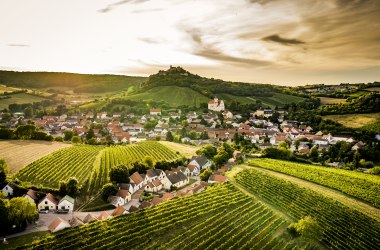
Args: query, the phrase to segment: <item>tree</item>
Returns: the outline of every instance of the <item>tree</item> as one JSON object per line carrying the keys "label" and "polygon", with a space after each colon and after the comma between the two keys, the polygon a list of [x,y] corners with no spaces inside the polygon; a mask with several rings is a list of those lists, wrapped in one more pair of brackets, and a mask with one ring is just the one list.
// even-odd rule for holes
{"label": "tree", "polygon": [[61,196],[65,196],[67,193],[67,181],[61,180],[59,183],[59,195]]}
{"label": "tree", "polygon": [[65,105],[58,105],[56,109],[56,114],[59,116],[66,113],[67,111],[67,109]]}
{"label": "tree", "polygon": [[313,146],[310,151],[309,156],[310,158],[314,160],[318,158],[319,154],[318,155],[318,150],[316,146]]}
{"label": "tree", "polygon": [[230,157],[228,153],[223,149],[219,149],[218,152],[218,154],[213,157],[213,159],[216,165],[219,166],[220,166],[228,161],[229,158],[230,160]]}
{"label": "tree", "polygon": [[72,139],[73,135],[73,131],[68,130],[64,130],[66,131],[63,131],[64,135],[64,140],[66,141],[70,141]]}
{"label": "tree", "polygon": [[18,126],[15,132],[16,135],[18,139],[31,139],[34,131],[35,132],[36,131],[36,127],[34,125],[28,124],[26,125],[22,125]]}
{"label": "tree", "polygon": [[28,108],[27,106],[24,110],[24,113],[26,118],[31,118],[33,114],[33,109],[30,105]]}
{"label": "tree", "polygon": [[287,149],[289,148],[287,143],[284,141],[280,142],[278,145],[279,150],[280,148]]}
{"label": "tree", "polygon": [[87,144],[92,145],[97,145],[98,143],[97,139],[96,138],[92,138],[88,140],[87,143]]}
{"label": "tree", "polygon": [[368,173],[375,175],[380,175],[380,166],[375,166],[377,167],[372,167],[374,168],[369,169]]}
{"label": "tree", "polygon": [[9,171],[8,166],[5,160],[0,158],[0,172],[4,172],[6,175]]}
{"label": "tree", "polygon": [[63,137],[62,136],[58,136],[54,138],[54,141],[61,142],[63,142]]}
{"label": "tree", "polygon": [[73,136],[71,142],[72,140],[72,143],[76,144],[81,142],[81,138],[78,136]]}
{"label": "tree", "polygon": [[5,236],[5,235],[9,230],[11,227],[10,220],[9,222],[8,216],[9,204],[9,200],[8,200],[1,198],[0,201],[0,226],[0,234]]}
{"label": "tree", "polygon": [[217,153],[217,150],[213,145],[209,144],[202,147],[202,148],[196,151],[196,152],[198,155],[202,155],[208,158],[208,159],[212,159]]}
{"label": "tree", "polygon": [[205,169],[201,172],[199,176],[202,181],[207,181],[212,174],[212,170],[208,168]]}
{"label": "tree", "polygon": [[8,217],[11,224],[17,226],[15,227],[20,229],[26,226],[26,222],[31,223],[38,219],[38,213],[36,209],[34,204],[33,204],[27,199],[23,197],[15,197],[17,198],[12,198],[9,203]]}
{"label": "tree", "polygon": [[301,235],[305,237],[312,237],[319,238],[321,235],[321,233],[319,225],[315,219],[310,216],[306,216],[302,218],[296,223],[293,223],[289,225],[288,230],[293,236],[297,236]]}
{"label": "tree", "polygon": [[353,164],[354,168],[359,168],[360,166],[360,155],[358,151],[357,150],[354,154],[353,159]]}
{"label": "tree", "polygon": [[145,156],[143,160],[143,162],[146,166],[148,168],[154,168],[154,161],[153,157],[149,156]]}
{"label": "tree", "polygon": [[174,138],[171,132],[169,130],[166,135],[166,140],[171,142],[175,139]]}
{"label": "tree", "polygon": [[93,129],[91,127],[86,134],[86,140],[89,140],[95,137],[95,134]]}
{"label": "tree", "polygon": [[123,165],[119,165],[119,166],[112,167],[109,174],[110,178],[110,181],[114,183],[129,183],[129,170],[127,166]]}
{"label": "tree", "polygon": [[101,192],[101,198],[105,201],[107,201],[108,197],[112,195],[114,195],[116,194],[118,189],[117,189],[116,185],[115,185],[111,183],[106,183],[108,184],[103,185]]}
{"label": "tree", "polygon": [[72,196],[70,197],[75,197],[79,194],[80,190],[80,188],[78,180],[74,177],[70,177],[67,182],[66,187],[66,191],[67,195]]}

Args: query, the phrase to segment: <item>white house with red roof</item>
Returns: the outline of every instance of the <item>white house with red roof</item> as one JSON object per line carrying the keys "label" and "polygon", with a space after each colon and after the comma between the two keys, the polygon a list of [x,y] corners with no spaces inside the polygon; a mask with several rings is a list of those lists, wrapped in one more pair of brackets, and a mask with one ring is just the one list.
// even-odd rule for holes
{"label": "white house with red roof", "polygon": [[214,97],[214,99],[209,101],[208,104],[208,109],[213,111],[217,111],[220,112],[225,110],[224,100],[220,100],[216,97]]}
{"label": "white house with red roof", "polygon": [[38,209],[41,210],[54,210],[56,209],[58,205],[58,201],[51,193],[47,193],[45,197],[38,203]]}

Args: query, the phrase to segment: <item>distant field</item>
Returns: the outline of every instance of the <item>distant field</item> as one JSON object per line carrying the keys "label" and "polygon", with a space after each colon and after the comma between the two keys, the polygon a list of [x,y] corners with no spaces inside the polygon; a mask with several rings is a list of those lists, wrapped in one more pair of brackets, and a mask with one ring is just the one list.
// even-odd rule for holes
{"label": "distant field", "polygon": [[380,113],[373,113],[369,114],[355,114],[335,115],[329,115],[321,117],[324,119],[329,119],[338,122],[347,127],[354,128],[358,128],[374,123],[378,120],[380,120]]}
{"label": "distant field", "polygon": [[194,106],[198,106],[199,108],[200,103],[206,103],[210,100],[207,97],[191,89],[186,87],[168,86],[163,86],[161,87],[157,87],[150,89],[146,92],[128,96],[125,98],[128,99],[138,101],[140,100],[145,101],[157,101],[155,102],[163,101],[167,103],[172,107],[175,107],[183,105]]}
{"label": "distant field", "polygon": [[272,108],[273,108],[277,105],[279,107],[281,107],[285,105],[283,104],[297,103],[302,101],[306,99],[304,98],[280,93],[276,93],[271,97],[260,97],[256,96],[250,97],[248,98],[255,101],[258,100],[259,100],[262,102],[263,106],[268,106]]}
{"label": "distant field", "polygon": [[196,151],[201,148],[199,147],[189,145],[172,142],[166,141],[161,141],[158,143],[160,143],[175,151],[177,151],[179,152],[186,157],[191,158],[191,157],[196,155]]}
{"label": "distant field", "polygon": [[25,166],[37,160],[42,157],[60,149],[72,146],[71,144],[61,143],[57,142],[37,141],[26,141],[10,140],[5,141],[0,141],[0,157],[5,159],[9,167],[11,174],[14,174]]}
{"label": "distant field", "polygon": [[346,99],[340,98],[335,98],[323,97],[319,97],[319,98],[321,102],[321,104],[325,105],[326,104],[334,104],[346,102]]}
{"label": "distant field", "polygon": [[12,98],[2,99],[0,99],[0,109],[8,108],[9,104],[19,104],[28,103],[39,102],[43,100],[45,100],[45,98],[24,93],[20,93],[18,94],[8,95]]}
{"label": "distant field", "polygon": [[0,84],[0,94],[3,94],[5,92],[9,92],[13,91],[20,90],[19,88],[9,87],[8,87],[4,85]]}
{"label": "distant field", "polygon": [[380,92],[380,87],[373,87],[365,89],[366,90],[371,91],[375,91]]}

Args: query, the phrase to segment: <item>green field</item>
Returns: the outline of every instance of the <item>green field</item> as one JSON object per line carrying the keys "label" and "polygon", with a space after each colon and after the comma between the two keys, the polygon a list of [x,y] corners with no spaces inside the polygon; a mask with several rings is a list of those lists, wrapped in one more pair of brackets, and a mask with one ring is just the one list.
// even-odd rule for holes
{"label": "green field", "polygon": [[133,162],[142,162],[145,156],[151,156],[156,162],[161,161],[165,161],[170,162],[182,158],[182,155],[178,154],[174,151],[163,145],[157,142],[153,141],[149,141],[136,144],[124,146],[115,146],[109,147],[100,152],[94,163],[94,168],[89,179],[89,185],[88,189],[89,193],[95,194],[105,183],[109,182],[109,172],[112,167],[120,165],[125,165],[132,167]]}
{"label": "green field", "polygon": [[12,98],[2,99],[0,99],[0,110],[5,108],[8,109],[8,106],[11,104],[21,104],[28,103],[39,102],[43,100],[47,100],[45,98],[37,96],[24,93],[21,93],[17,94],[7,95]]}
{"label": "green field", "polygon": [[253,96],[248,98],[254,101],[258,100],[262,102],[263,106],[270,106],[268,107],[273,108],[276,106],[281,107],[285,105],[283,104],[297,103],[302,101],[305,100],[304,98],[296,96],[286,94],[278,93],[273,93],[275,94],[271,97],[265,97]]}
{"label": "green field", "polygon": [[286,227],[290,222],[259,201],[239,191],[230,184],[220,184],[211,187],[201,193],[186,197],[173,199],[150,208],[145,209],[126,215],[119,216],[108,220],[96,222],[83,226],[62,231],[48,238],[34,242],[30,245],[20,249],[120,249],[250,249],[302,249],[306,246],[307,242],[292,239],[286,231]]}
{"label": "green field", "polygon": [[3,94],[5,92],[10,92],[20,90],[19,88],[9,87],[8,87],[4,85],[0,84],[0,94]]}
{"label": "green field", "polygon": [[322,195],[309,189],[303,188],[291,182],[277,178],[268,174],[253,170],[244,170],[235,176],[235,180],[242,186],[267,203],[275,207],[296,221],[306,216],[310,216],[315,219],[319,226],[313,230],[312,237],[318,240],[327,248],[340,249],[377,249],[380,244],[380,223],[375,220],[332,199]]}
{"label": "green field", "polygon": [[54,152],[35,161],[24,168],[17,173],[16,177],[23,181],[31,183],[36,185],[40,185],[54,188],[58,188],[60,180],[66,181],[70,177],[76,177],[81,185],[83,185],[90,175],[93,170],[93,164],[96,157],[104,147],[100,146],[79,145],[62,149]]}
{"label": "green field", "polygon": [[164,86],[160,87],[155,87],[148,90],[142,93],[137,94],[128,96],[126,98],[131,100],[140,101],[148,101],[146,102],[153,101],[158,102],[162,101],[168,104],[169,106],[174,107],[180,106],[182,105],[195,106],[199,107],[200,103],[206,103],[210,100],[207,97],[191,89],[186,87],[168,86]]}
{"label": "green field", "polygon": [[377,176],[345,170],[311,165],[271,159],[255,159],[250,162],[250,165],[283,173],[293,176],[319,184],[332,188],[370,203],[374,206],[380,208],[380,178]]}
{"label": "green field", "polygon": [[334,115],[327,115],[322,117],[323,119],[327,119],[335,121],[339,123],[340,123],[346,127],[353,128],[360,128],[377,122],[380,121],[380,113],[371,113],[367,114],[354,114]]}

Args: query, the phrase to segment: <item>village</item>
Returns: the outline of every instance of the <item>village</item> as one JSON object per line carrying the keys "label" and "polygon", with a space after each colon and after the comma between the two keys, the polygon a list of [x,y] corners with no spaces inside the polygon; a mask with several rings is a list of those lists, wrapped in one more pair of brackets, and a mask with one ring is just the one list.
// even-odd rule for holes
{"label": "village", "polygon": [[[59,199],[51,193],[47,193],[43,196],[38,192],[30,189],[22,196],[28,199],[36,208],[40,214],[39,219],[34,225],[29,225],[29,229],[26,230],[27,233],[40,230],[49,230],[52,232],[57,232],[66,228],[80,226],[95,221],[107,219],[119,215],[131,213],[138,210],[154,206],[165,201],[178,197],[183,197],[201,192],[206,189],[208,185],[215,183],[223,183],[228,181],[228,178],[222,174],[229,170],[234,165],[235,159],[230,159],[229,163],[215,171],[209,177],[207,182],[200,180],[199,175],[202,170],[208,169],[212,166],[212,162],[203,156],[194,156],[190,161],[186,167],[182,166],[165,171],[158,169],[148,169],[145,174],[134,172],[129,178],[129,183],[117,183],[118,189],[116,194],[108,197],[108,202],[114,206],[114,210],[94,212],[87,213],[75,210],[75,199],[67,195]],[[20,188],[14,183],[10,182],[2,188],[2,192],[8,197],[15,197],[16,191]],[[146,199],[147,194],[152,195]]]}

